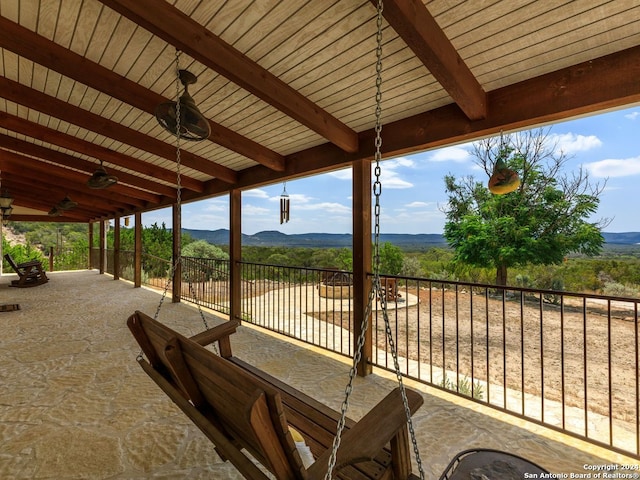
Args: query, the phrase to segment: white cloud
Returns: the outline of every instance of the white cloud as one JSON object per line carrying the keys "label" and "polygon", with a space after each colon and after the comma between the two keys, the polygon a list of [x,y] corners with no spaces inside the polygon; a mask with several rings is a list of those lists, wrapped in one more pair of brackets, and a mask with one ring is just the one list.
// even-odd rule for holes
{"label": "white cloud", "polygon": [[346,206],[336,202],[304,203],[299,205],[295,204],[292,199],[291,206],[292,212],[294,209],[304,211],[321,211],[330,215],[337,214],[346,214],[351,215],[351,206]]}
{"label": "white cloud", "polygon": [[428,160],[434,162],[446,162],[465,163],[471,160],[472,156],[469,150],[462,145],[457,145],[459,146],[454,146],[442,148],[436,151],[428,157]]}
{"label": "white cloud", "polygon": [[350,168],[346,169],[335,171],[328,173],[328,175],[340,180],[349,180],[349,182],[352,178],[352,170],[353,169]]}
{"label": "white cloud", "polygon": [[243,217],[244,215],[251,216],[261,216],[266,214],[272,211],[272,210],[254,205],[249,204],[247,205],[243,205],[242,209]]}
{"label": "white cloud", "polygon": [[426,202],[416,201],[410,203],[405,205],[408,208],[421,208],[429,206],[430,204]]}
{"label": "white cloud", "polygon": [[[406,157],[398,157],[393,159],[381,161],[381,181],[383,184],[383,188],[396,189],[405,189],[414,187],[412,183],[401,178],[401,174],[396,170],[404,168],[415,168],[416,162]],[[339,180],[352,181],[352,171],[350,168],[328,173],[331,176]],[[374,182],[375,180],[374,173],[375,164],[372,162],[372,176]]]}
{"label": "white cloud", "polygon": [[[407,168],[411,169],[415,166],[415,162],[405,157],[399,157],[381,163],[381,173],[380,182],[382,183],[383,189],[387,188],[392,189],[405,189],[412,188],[414,185],[410,182],[403,179],[397,169]],[[372,170],[372,180],[375,181],[375,170]],[[372,169],[376,167],[372,164]]]}
{"label": "white cloud", "polygon": [[242,192],[243,197],[258,198],[266,199],[270,197],[269,196],[268,194],[265,190],[258,188],[257,189],[247,190]]}
{"label": "white cloud", "polygon": [[390,160],[383,161],[382,168],[393,169],[400,167],[411,168],[415,166],[415,162],[407,157],[398,157]]}
{"label": "white cloud", "polygon": [[224,212],[228,211],[228,201],[211,201],[205,200],[203,203],[203,210],[207,212]]}
{"label": "white cloud", "polygon": [[573,133],[566,133],[564,134],[554,134],[550,136],[550,140],[557,143],[557,148],[566,154],[572,154],[581,151],[587,151],[592,149],[602,147],[602,142],[596,135],[590,135],[586,136]]}
{"label": "white cloud", "polygon": [[640,111],[633,111],[623,116],[626,118],[633,121],[640,117]]}
{"label": "white cloud", "polygon": [[[291,203],[301,204],[305,204],[311,202],[315,198],[303,194],[295,193],[291,193],[287,192]],[[270,202],[279,202],[281,197],[280,194],[276,196],[268,198]]]}
{"label": "white cloud", "polygon": [[584,166],[592,176],[605,178],[608,177],[623,177],[627,176],[640,175],[640,157],[633,157],[635,158],[621,159],[607,159],[586,164]]}
{"label": "white cloud", "polygon": [[399,177],[397,173],[393,171],[383,171],[380,180],[383,189],[387,188],[390,189],[406,189],[411,188],[415,185]]}

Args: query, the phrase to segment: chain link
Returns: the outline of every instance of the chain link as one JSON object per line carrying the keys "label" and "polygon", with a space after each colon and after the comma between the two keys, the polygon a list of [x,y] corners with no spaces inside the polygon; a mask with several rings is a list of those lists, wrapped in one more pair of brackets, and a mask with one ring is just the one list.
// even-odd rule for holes
{"label": "chain link", "polygon": [[374,247],[373,258],[374,278],[361,326],[361,331],[358,337],[352,365],[349,374],[349,378],[345,391],[345,397],[340,410],[341,415],[339,419],[326,474],[323,480],[331,480],[344,427],[351,394],[353,389],[353,384],[361,357],[370,317],[377,294],[385,324],[385,330],[394,363],[395,370],[408,423],[408,427],[421,480],[425,480],[425,475],[418,449],[417,442],[397,354],[387,310],[387,298],[382,289],[380,278],[380,218],[381,214],[380,199],[382,191],[381,174],[382,120],[382,26],[383,0],[378,0],[377,7],[376,30],[376,52],[375,139],[374,143],[375,149],[374,159],[375,163],[374,173],[375,179],[372,190],[375,197],[374,214]]}
{"label": "chain link", "polygon": [[[177,220],[175,223],[181,228],[182,223],[181,218],[182,211],[181,182],[181,131],[182,125],[180,95],[181,97],[180,67],[179,63],[181,51],[177,49],[175,55],[176,79],[175,85],[176,87],[176,183],[176,213]],[[154,316],[156,321],[166,298],[168,290],[176,271],[181,264],[182,253],[180,251],[172,264],[169,274],[168,280],[165,285],[164,290]],[[209,328],[205,315],[197,298],[192,283],[189,281],[189,289],[192,296],[195,300],[199,314],[206,330],[210,329]],[[218,353],[217,348],[214,343],[214,350]]]}

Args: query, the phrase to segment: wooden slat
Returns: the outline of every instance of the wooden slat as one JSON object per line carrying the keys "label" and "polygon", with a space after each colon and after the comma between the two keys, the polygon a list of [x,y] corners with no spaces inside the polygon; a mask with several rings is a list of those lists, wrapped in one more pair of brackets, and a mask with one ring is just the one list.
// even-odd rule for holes
{"label": "wooden slat", "polygon": [[[34,90],[5,78],[0,78],[0,96],[27,107],[66,121],[72,124],[80,125],[92,131],[170,160],[175,161],[175,146],[168,144],[107,119],[69,104],[63,101]],[[219,176],[222,167],[208,160],[183,151],[181,157],[185,165],[196,170],[202,171],[226,181],[233,181],[236,172],[229,174],[225,170],[224,177]]]}
{"label": "wooden slat", "polygon": [[[94,144],[70,135],[63,134],[57,131],[15,116],[0,112],[0,127],[35,139],[89,156],[122,167],[135,171],[143,175],[175,184],[177,176],[174,172],[149,163]],[[181,181],[183,188],[199,192],[203,191],[203,182],[194,179],[183,175]],[[166,195],[171,195],[166,189],[155,190]],[[159,187],[150,188],[147,184],[144,188],[152,190]]]}
{"label": "wooden slat", "polygon": [[[384,125],[383,157],[391,157],[442,146],[455,142],[469,141],[498,133],[501,129],[510,130],[595,112],[602,109],[618,107],[640,101],[640,47],[635,47],[626,50],[494,91],[488,93],[490,113],[486,120],[470,122],[455,105],[450,105]],[[348,166],[353,160],[373,158],[375,131],[369,130],[360,134],[361,149],[357,154],[349,155],[328,144],[310,148],[289,156],[287,160],[288,169],[283,175],[257,167],[246,169],[239,174],[237,188],[253,188],[290,178],[324,172]],[[205,191],[212,195],[226,191],[224,184],[213,181],[207,183]]]}
{"label": "wooden slat", "polygon": [[11,191],[20,192],[27,192],[35,198],[46,200],[47,211],[54,205],[55,199],[63,199],[66,195],[70,195],[74,201],[78,202],[80,208],[84,208],[93,212],[93,216],[107,215],[114,206],[113,202],[111,202],[97,195],[76,190],[70,191],[54,182],[48,184],[44,184],[40,182],[34,182],[28,172],[21,176],[12,172],[11,175],[6,175],[3,179],[3,186]]}
{"label": "wooden slat", "polygon": [[207,66],[217,71],[237,84],[323,136],[346,151],[353,152],[358,148],[357,134],[325,111],[291,88],[285,83],[246,57],[206,29],[172,6],[167,3],[158,4],[152,0],[100,0],[105,4],[193,57]]}
{"label": "wooden slat", "polygon": [[[391,0],[385,2],[383,12],[384,17],[405,41],[412,50],[465,113],[470,120],[477,120],[487,117],[487,107],[486,94],[481,86],[421,0]],[[378,0],[370,0],[376,5]]]}
{"label": "wooden slat", "polygon": [[[118,75],[110,70],[27,30],[16,24],[0,17],[0,45],[22,56],[96,89],[150,114],[154,115],[157,105],[172,100],[163,97],[122,76]],[[254,142],[215,122],[209,120],[212,131],[210,139],[223,146],[244,155],[277,170],[283,169],[283,158],[278,154],[265,148]],[[217,172],[214,176],[233,181],[233,175],[222,166],[218,166]],[[117,52],[119,57],[123,52]],[[130,58],[126,54],[123,58]]]}
{"label": "wooden slat", "polygon": [[[53,181],[71,192],[76,191],[92,192],[96,195],[110,200],[113,207],[131,209],[147,206],[147,202],[133,197],[127,197],[126,193],[134,188],[115,185],[105,190],[91,190],[86,185],[86,176],[72,170],[43,163],[29,157],[22,156],[8,151],[3,151],[0,161],[1,170],[21,175],[28,173],[32,179],[46,185]],[[21,198],[16,198],[15,201],[18,206]]]}
{"label": "wooden slat", "polygon": [[[4,135],[0,134],[0,147],[33,156],[51,163],[73,168],[87,173],[87,180],[94,172],[98,166],[97,164],[68,155],[59,151]],[[157,201],[159,193],[166,196],[176,197],[176,192],[174,188],[124,172],[112,170],[111,173],[116,174],[120,183],[131,185],[146,190],[131,190],[130,192],[139,192],[131,196],[151,201]]]}

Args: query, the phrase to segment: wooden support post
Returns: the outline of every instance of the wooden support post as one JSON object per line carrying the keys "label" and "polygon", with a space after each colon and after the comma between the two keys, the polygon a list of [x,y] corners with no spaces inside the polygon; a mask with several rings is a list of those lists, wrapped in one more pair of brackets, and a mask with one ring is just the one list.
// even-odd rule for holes
{"label": "wooden support post", "polygon": [[113,269],[113,280],[119,280],[120,264],[120,217],[116,216],[114,219],[114,246]]}
{"label": "wooden support post", "polygon": [[2,276],[4,272],[3,271],[3,265],[4,253],[2,247],[2,243],[3,233],[4,223],[0,217],[0,276]]}
{"label": "wooden support post", "polygon": [[[354,318],[354,346],[357,345],[357,340],[361,333],[361,328],[367,305],[372,282],[368,274],[371,270],[372,261],[371,254],[372,222],[371,211],[372,206],[371,199],[372,194],[371,177],[371,162],[365,159],[352,162],[352,183],[353,205],[352,211],[353,223],[353,276],[354,296],[353,300]],[[372,373],[372,329],[370,316],[368,329],[362,351],[362,357],[357,366],[358,375],[365,376]]]}
{"label": "wooden support post", "polygon": [[142,253],[142,221],[140,212],[135,212],[134,239],[134,288],[141,287],[142,269],[142,263],[141,259]]}
{"label": "wooden support post", "polygon": [[181,206],[177,204],[173,204],[172,215],[173,224],[172,228],[173,238],[173,246],[172,261],[175,266],[172,281],[172,303],[180,303],[181,298],[182,278],[182,264],[178,260],[181,255]]}
{"label": "wooden support post", "polygon": [[230,319],[234,319],[240,322],[242,315],[241,271],[241,190],[231,190],[229,197],[230,199],[230,240],[229,238],[230,251]]}
{"label": "wooden support post", "polygon": [[54,270],[54,247],[52,246],[50,246],[49,255],[49,272],[53,272]]}
{"label": "wooden support post", "polygon": [[106,258],[106,221],[100,221],[99,244],[99,274],[105,274]]}
{"label": "wooden support post", "polygon": [[88,227],[88,238],[89,250],[88,255],[89,253],[88,264],[88,269],[90,270],[94,268],[92,254],[94,246],[94,226],[93,222],[89,222]]}

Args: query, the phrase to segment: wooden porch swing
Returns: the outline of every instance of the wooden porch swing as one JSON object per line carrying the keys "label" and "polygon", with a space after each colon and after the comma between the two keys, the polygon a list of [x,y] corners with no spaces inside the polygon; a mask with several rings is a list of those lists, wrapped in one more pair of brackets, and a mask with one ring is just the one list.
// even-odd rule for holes
{"label": "wooden porch swing", "polygon": [[[261,370],[233,356],[230,338],[240,324],[235,319],[210,329],[201,311],[206,331],[188,338],[157,321],[164,294],[153,319],[139,310],[129,317],[127,324],[142,351],[137,360],[148,375],[212,442],[221,458],[230,461],[248,480],[267,480],[273,476],[278,480],[425,480],[425,475],[419,454],[411,417],[424,402],[422,394],[404,387],[386,307],[386,299],[381,282],[379,249],[381,130],[381,64],[382,0],[378,0],[377,17],[376,139],[375,144],[376,180],[373,187],[376,199],[375,211],[374,278],[356,347],[341,411],[334,410]],[[360,359],[372,306],[377,296],[380,301],[399,385],[356,423],[346,417],[353,382]],[[467,450],[456,456],[440,479],[450,480],[480,478],[509,480],[504,471],[482,470],[483,477],[470,476],[480,468],[507,460],[520,462],[521,471],[541,473],[543,469],[515,456],[490,450]],[[175,124],[171,129],[177,138],[178,193],[177,204],[180,212],[180,146],[181,130],[180,100],[175,105]],[[412,446],[420,477],[412,473]],[[215,352],[207,349],[208,344],[215,347]]]}

